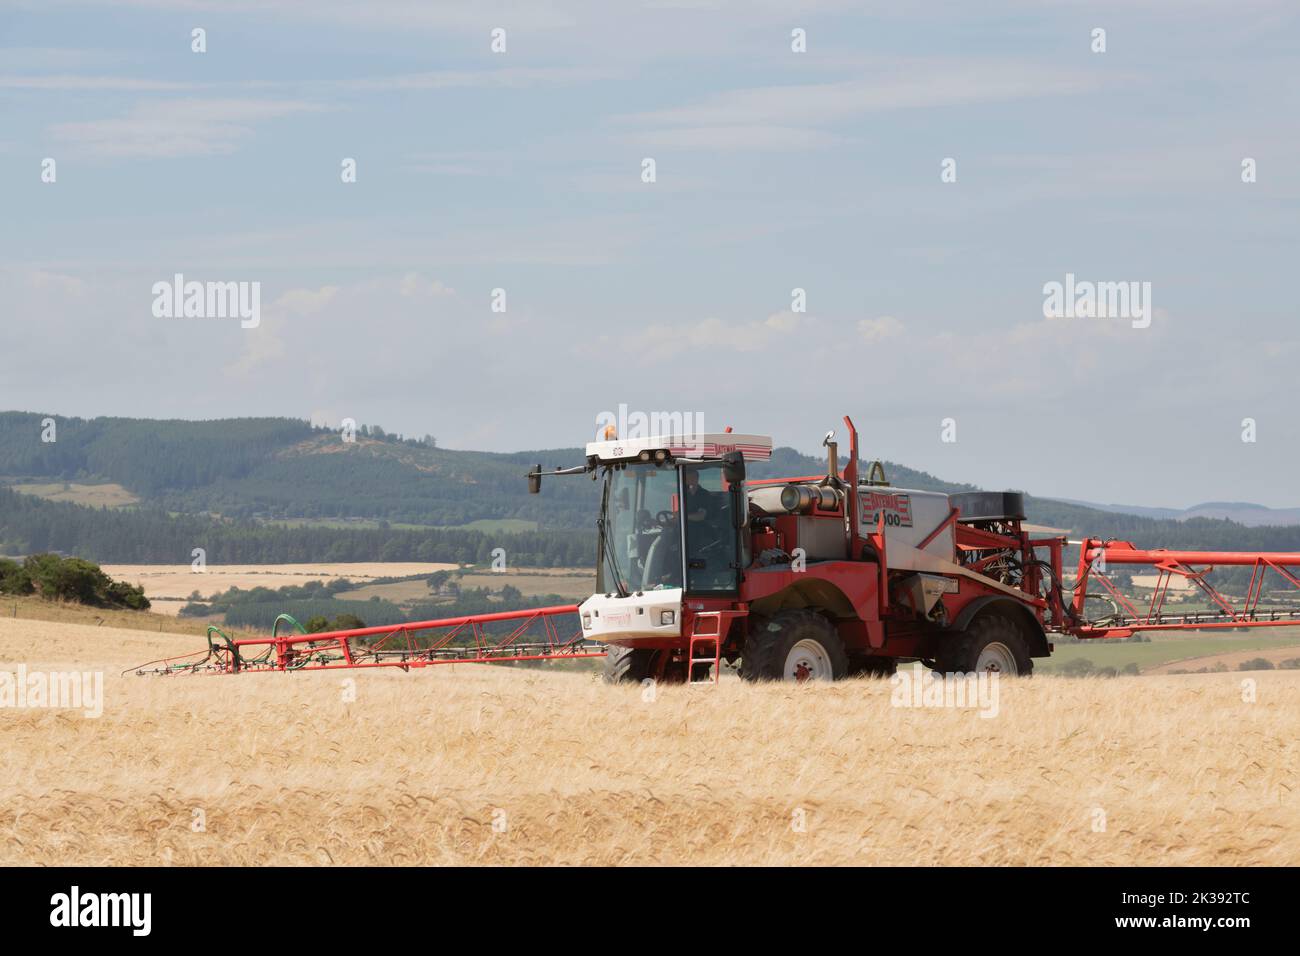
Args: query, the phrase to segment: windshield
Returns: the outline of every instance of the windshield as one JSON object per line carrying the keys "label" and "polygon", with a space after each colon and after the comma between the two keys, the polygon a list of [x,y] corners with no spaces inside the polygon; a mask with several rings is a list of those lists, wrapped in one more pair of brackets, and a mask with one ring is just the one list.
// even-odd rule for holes
{"label": "windshield", "polygon": [[657,466],[652,463],[638,463],[609,470],[606,479],[604,530],[600,544],[601,558],[598,564],[598,590],[606,594],[619,591],[611,564],[616,568],[626,590],[631,591],[682,587],[681,535],[678,503],[678,476],[676,468]]}

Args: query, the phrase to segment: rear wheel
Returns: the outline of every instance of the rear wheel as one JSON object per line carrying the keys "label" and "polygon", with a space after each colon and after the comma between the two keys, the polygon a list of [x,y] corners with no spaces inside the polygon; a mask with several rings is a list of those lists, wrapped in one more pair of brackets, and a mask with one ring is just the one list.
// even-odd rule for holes
{"label": "rear wheel", "polygon": [[788,609],[777,613],[770,618],[753,620],[742,655],[741,677],[749,681],[779,680],[783,681],[838,680],[846,675],[848,664],[843,644],[833,625],[824,616],[805,609]]}
{"label": "rear wheel", "polygon": [[938,656],[936,670],[946,673],[998,673],[1008,676],[1028,676],[1032,673],[1033,665],[1025,640],[1015,622],[998,614],[985,614],[971,623],[965,631],[947,639],[947,644]]}

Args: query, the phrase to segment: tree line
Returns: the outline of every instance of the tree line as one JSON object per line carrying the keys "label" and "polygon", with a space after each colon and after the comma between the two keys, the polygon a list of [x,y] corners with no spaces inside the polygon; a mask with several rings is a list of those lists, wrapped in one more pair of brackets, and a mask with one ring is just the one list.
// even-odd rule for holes
{"label": "tree line", "polygon": [[[432,620],[493,612],[503,612],[574,603],[558,595],[525,597],[517,587],[507,585],[495,591],[487,588],[460,589],[447,599],[415,601],[403,606],[378,597],[363,601],[341,599],[337,595],[358,586],[345,579],[316,581],[274,589],[259,587],[246,590],[234,587],[203,602],[193,601],[182,609],[181,614],[188,617],[222,614],[227,625],[269,631],[280,613],[287,613],[302,623],[309,632],[381,626],[413,621]],[[503,622],[499,628],[485,627],[488,632],[508,632],[514,625]]]}
{"label": "tree line", "polygon": [[489,565],[497,548],[503,548],[509,565],[544,567],[592,567],[595,560],[595,534],[590,532],[558,531],[490,534],[462,529],[340,529],[315,527],[285,528],[246,521],[220,520],[202,516],[172,515],[157,509],[110,510],[49,501],[0,487],[0,553],[17,555],[48,551],[69,551],[102,563],[190,564],[194,549],[201,548],[208,564],[251,564],[341,562],[440,562]]}

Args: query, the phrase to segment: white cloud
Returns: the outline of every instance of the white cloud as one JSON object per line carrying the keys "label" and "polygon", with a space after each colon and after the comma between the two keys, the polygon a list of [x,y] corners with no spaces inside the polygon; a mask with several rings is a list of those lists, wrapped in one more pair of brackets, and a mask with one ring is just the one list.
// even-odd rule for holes
{"label": "white cloud", "polygon": [[81,296],[85,294],[85,283],[81,278],[74,276],[40,270],[29,273],[28,279],[33,289],[42,292],[54,292],[67,296]]}
{"label": "white cloud", "polygon": [[860,336],[866,343],[870,344],[900,335],[903,331],[903,324],[893,316],[884,316],[876,319],[862,319],[858,321],[857,328]]}
{"label": "white cloud", "polygon": [[802,127],[842,121],[873,111],[949,106],[1043,96],[1058,96],[1092,91],[1119,78],[1065,68],[1057,64],[999,60],[918,58],[876,60],[869,65],[865,76],[839,82],[760,87],[717,92],[691,105],[622,116],[619,121],[649,126],[771,126]]}
{"label": "white cloud", "polygon": [[438,279],[428,280],[416,273],[412,272],[403,276],[399,284],[399,291],[402,296],[408,298],[431,298],[454,295],[454,290],[447,286]]}
{"label": "white cloud", "polygon": [[[714,317],[691,323],[665,323],[648,325],[641,333],[619,347],[630,347],[633,355],[650,360],[665,359],[684,352],[706,353],[715,350],[729,350],[739,352],[752,352],[764,350],[789,339],[790,334],[814,322],[807,316],[786,311],[772,314],[764,319],[733,323]],[[579,345],[579,351],[607,355],[613,341],[603,337],[596,343]]]}
{"label": "white cloud", "polygon": [[291,100],[201,99],[186,98],[137,104],[126,116],[120,118],[56,124],[49,130],[55,139],[72,147],[98,157],[172,158],[190,156],[231,154],[254,132],[251,124],[299,113],[320,111],[322,107],[311,103]]}
{"label": "white cloud", "polygon": [[251,376],[264,366],[274,363],[285,358],[287,351],[284,341],[266,324],[268,320],[264,319],[257,327],[239,331],[245,336],[242,354],[234,361],[226,365],[222,371],[229,376],[242,378]]}
{"label": "white cloud", "polygon": [[294,289],[280,295],[271,305],[272,310],[282,310],[291,314],[308,315],[318,313],[334,300],[339,291],[339,286],[330,285],[314,289]]}

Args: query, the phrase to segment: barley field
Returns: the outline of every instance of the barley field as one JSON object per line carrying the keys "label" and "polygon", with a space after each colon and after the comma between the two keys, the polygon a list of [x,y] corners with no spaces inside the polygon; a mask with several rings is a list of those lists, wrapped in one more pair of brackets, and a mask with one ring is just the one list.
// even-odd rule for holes
{"label": "barley field", "polygon": [[[0,670],[103,670],[103,714],[95,719],[70,710],[0,708],[0,864],[865,864],[1294,865],[1300,862],[1300,671],[1075,680],[1046,677],[1001,684],[997,714],[891,706],[890,683],[856,679],[832,685],[747,685],[733,679],[714,687],[605,687],[590,675],[463,665],[416,670],[148,678],[117,674],[125,666],[198,647],[200,638],[55,622],[0,619]],[[1254,701],[1242,699],[1246,678],[1256,681]]]}

